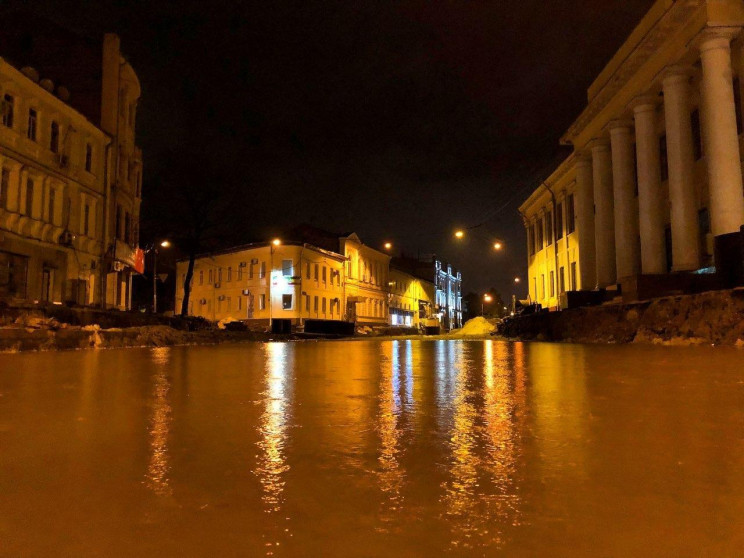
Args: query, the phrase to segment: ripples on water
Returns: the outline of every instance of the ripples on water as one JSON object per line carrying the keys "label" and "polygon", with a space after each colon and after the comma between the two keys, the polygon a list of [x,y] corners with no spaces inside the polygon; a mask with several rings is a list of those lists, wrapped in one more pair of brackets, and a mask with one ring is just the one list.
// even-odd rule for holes
{"label": "ripples on water", "polygon": [[744,444],[744,352],[724,349],[685,349],[528,344],[487,341],[400,341],[290,343],[0,356],[0,541],[8,555],[250,555],[327,556],[539,555],[738,555],[743,548],[744,484],[740,474]]}

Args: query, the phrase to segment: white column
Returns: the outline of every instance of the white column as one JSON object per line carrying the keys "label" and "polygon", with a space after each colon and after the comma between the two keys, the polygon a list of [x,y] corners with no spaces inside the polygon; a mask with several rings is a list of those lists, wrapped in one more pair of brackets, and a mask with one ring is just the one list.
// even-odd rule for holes
{"label": "white column", "polygon": [[593,185],[595,212],[596,274],[598,287],[602,288],[616,284],[616,269],[614,219],[613,203],[612,168],[609,142],[605,140],[595,140],[591,148],[592,153]]}
{"label": "white column", "polygon": [[641,271],[645,274],[659,274],[666,272],[665,265],[664,222],[663,214],[664,202],[661,188],[659,142],[659,137],[656,131],[656,100],[651,97],[638,99],[634,105],[639,211],[639,226],[641,242]]}
{"label": "white column", "polygon": [[[591,155],[581,154],[577,157],[576,168],[576,184],[575,207],[576,231],[578,236],[579,252],[579,278],[581,290],[592,290],[596,285],[596,255],[593,184]],[[575,284],[572,288],[578,290]]]}
{"label": "white column", "polygon": [[633,122],[622,120],[613,122],[610,126],[612,165],[616,259],[616,270],[618,279],[639,274],[638,233],[638,219],[635,196],[635,189],[633,140],[631,127]]}
{"label": "white column", "polygon": [[704,106],[703,120],[709,186],[711,228],[714,235],[737,232],[744,221],[744,194],[742,188],[742,177],[733,90],[730,44],[730,34],[712,32],[703,38],[700,48],[703,69],[701,89]]}
{"label": "white column", "polygon": [[700,260],[699,229],[694,184],[694,156],[689,93],[690,69],[675,67],[670,68],[663,80],[664,101],[669,178],[669,196],[671,209],[672,261],[672,271],[682,271],[698,269]]}

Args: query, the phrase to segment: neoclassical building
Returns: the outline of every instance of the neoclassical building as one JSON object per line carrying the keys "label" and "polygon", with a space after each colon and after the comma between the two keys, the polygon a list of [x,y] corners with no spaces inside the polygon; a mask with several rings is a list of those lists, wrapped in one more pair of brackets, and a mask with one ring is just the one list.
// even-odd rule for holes
{"label": "neoclassical building", "polygon": [[136,266],[141,185],[141,153],[134,140],[136,107],[141,92],[137,76],[120,52],[119,37],[108,33],[100,43],[83,38],[41,21],[28,32],[30,22],[18,14],[4,14],[4,31],[0,39],[0,299],[6,302],[46,302],[130,308],[131,278]]}
{"label": "neoclassical building", "polygon": [[658,0],[589,88],[587,106],[561,139],[563,144],[573,146],[573,153],[520,207],[528,234],[529,298],[548,307],[557,306],[562,292],[572,290],[614,289],[620,284],[628,291],[643,277],[671,277],[725,267],[730,257],[725,249],[744,223],[744,190],[742,186],[742,89],[744,81],[744,0]]}

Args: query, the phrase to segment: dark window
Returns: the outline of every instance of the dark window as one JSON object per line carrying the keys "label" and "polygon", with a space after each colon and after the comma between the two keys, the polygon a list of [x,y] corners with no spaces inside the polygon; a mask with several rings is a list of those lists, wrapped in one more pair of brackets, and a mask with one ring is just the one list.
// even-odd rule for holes
{"label": "dark window", "polygon": [[92,147],[90,144],[86,144],[85,161],[85,170],[89,172],[91,172],[92,166]]}
{"label": "dark window", "polygon": [[709,212],[707,208],[703,208],[698,211],[699,237],[700,252],[703,256],[703,262],[705,266],[712,265],[712,254],[708,254],[707,235],[711,232],[710,217]]}
{"label": "dark window", "polygon": [[546,222],[545,220],[546,231],[547,245],[551,245],[553,242],[553,226],[552,213],[548,212],[546,215]]}
{"label": "dark window", "polygon": [[50,131],[50,150],[54,153],[58,153],[59,147],[59,126],[56,121],[52,121]]}
{"label": "dark window", "polygon": [[668,180],[668,163],[667,150],[666,135],[662,135],[659,139],[660,166],[661,180],[662,182]]}
{"label": "dark window", "polygon": [[691,114],[691,122],[693,142],[693,151],[695,160],[699,160],[703,155],[703,151],[700,118],[699,110],[695,109]]}
{"label": "dark window", "polygon": [[5,94],[2,103],[2,124],[9,128],[13,128],[14,116],[14,99],[11,95]]}
{"label": "dark window", "polygon": [[10,173],[9,169],[2,168],[0,182],[0,208],[6,208],[10,177]]}
{"label": "dark window", "polygon": [[131,217],[129,212],[125,212],[124,233],[124,239],[127,244],[129,244],[131,240]]}
{"label": "dark window", "polygon": [[49,192],[48,207],[48,221],[54,225],[54,216],[55,200],[56,192],[54,188],[50,188]]}
{"label": "dark window", "polygon": [[563,203],[558,203],[556,210],[556,241],[562,238],[564,233],[563,228]]}
{"label": "dark window", "polygon": [[542,250],[544,246],[544,235],[543,220],[539,219],[537,222],[536,227],[537,236],[536,249],[538,251]]}
{"label": "dark window", "polygon": [[29,109],[28,122],[27,137],[35,142],[36,138],[37,118],[37,113],[35,109]]}
{"label": "dark window", "polygon": [[282,297],[282,306],[284,310],[291,310],[292,308],[292,294],[283,294]]}
{"label": "dark window", "polygon": [[559,276],[559,293],[561,293],[565,292],[565,269],[564,267],[560,267]]}
{"label": "dark window", "polygon": [[91,207],[87,204],[84,205],[83,228],[83,233],[85,236],[89,236],[90,208]]}
{"label": "dark window", "polygon": [[571,194],[566,197],[567,229],[567,234],[572,234],[575,230],[574,197],[575,195]]}
{"label": "dark window", "polygon": [[115,234],[117,239],[121,239],[122,234],[121,233],[122,210],[121,206],[117,205],[116,214],[115,230]]}
{"label": "dark window", "polygon": [[28,217],[32,215],[33,202],[34,188],[34,181],[29,178],[26,184],[26,194],[25,213]]}
{"label": "dark window", "polygon": [[[570,267],[570,281],[571,283],[570,287],[574,290],[578,290],[577,285],[577,279],[576,262],[571,262]],[[581,286],[586,290],[587,286]]]}
{"label": "dark window", "polygon": [[740,81],[738,76],[733,80],[734,90],[734,98],[736,115],[737,129],[737,133],[741,134],[743,129],[741,99]]}
{"label": "dark window", "polygon": [[671,271],[673,263],[672,258],[672,241],[671,228],[666,226],[664,233],[665,242],[666,264],[666,268],[667,272]]}
{"label": "dark window", "polygon": [[528,236],[529,252],[530,256],[535,255],[535,225],[531,224],[528,230]]}

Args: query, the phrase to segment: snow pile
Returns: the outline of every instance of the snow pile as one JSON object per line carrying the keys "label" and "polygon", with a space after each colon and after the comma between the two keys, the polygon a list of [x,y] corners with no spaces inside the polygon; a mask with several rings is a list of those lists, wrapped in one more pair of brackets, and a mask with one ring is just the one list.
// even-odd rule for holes
{"label": "snow pile", "polygon": [[467,321],[462,328],[454,330],[449,333],[449,336],[454,337],[481,337],[491,335],[496,329],[497,320],[490,320],[490,321],[483,317],[476,317]]}
{"label": "snow pile", "polygon": [[220,320],[217,325],[218,329],[223,330],[227,329],[227,324],[234,323],[232,322],[240,321],[230,316],[227,316],[229,317]]}

